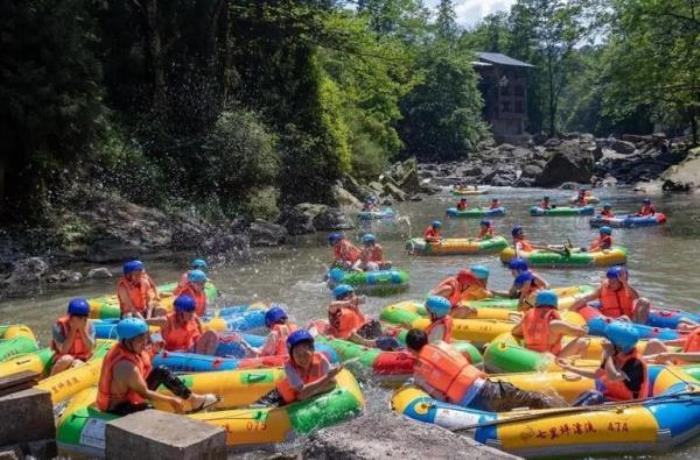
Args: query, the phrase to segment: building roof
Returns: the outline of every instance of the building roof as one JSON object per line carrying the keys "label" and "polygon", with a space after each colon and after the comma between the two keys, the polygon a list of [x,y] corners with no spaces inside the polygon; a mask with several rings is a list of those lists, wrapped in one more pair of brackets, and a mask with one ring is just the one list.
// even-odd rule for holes
{"label": "building roof", "polygon": [[481,60],[496,64],[508,66],[525,67],[535,67],[532,65],[507,56],[499,53],[481,52],[477,52],[475,53]]}

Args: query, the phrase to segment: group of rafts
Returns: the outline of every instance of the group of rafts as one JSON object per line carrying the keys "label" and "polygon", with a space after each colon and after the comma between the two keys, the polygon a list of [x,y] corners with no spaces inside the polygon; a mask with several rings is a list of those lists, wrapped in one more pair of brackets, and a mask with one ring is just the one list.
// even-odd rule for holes
{"label": "group of rafts", "polygon": [[[176,379],[152,389],[162,396],[150,398],[157,409],[196,411],[205,407],[209,411],[189,416],[224,427],[231,447],[277,442],[347,419],[363,409],[363,397],[355,378],[371,378],[385,385],[400,386],[414,378],[414,385],[401,386],[392,397],[392,408],[414,419],[469,433],[481,442],[524,456],[546,456],[582,453],[630,452],[668,449],[694,436],[700,424],[700,396],[695,390],[700,367],[689,364],[700,349],[700,318],[682,310],[654,309],[629,286],[625,269],[613,265],[600,287],[582,286],[553,289],[519,257],[507,260],[515,278],[510,293],[496,293],[487,289],[488,269],[477,265],[441,282],[424,302],[403,302],[386,307],[377,321],[360,312],[361,297],[344,280],[353,277],[352,261],[342,260],[344,236],[330,236],[339,269],[328,274],[335,299],[328,308],[328,320],[315,321],[306,329],[296,329],[279,306],[254,305],[222,308],[213,317],[175,284],[160,287],[156,298],[166,320],[155,318],[143,332],[155,345],[149,350],[152,367],[178,375]],[[66,354],[74,351],[54,342],[51,348],[39,349],[31,330],[19,325],[0,328],[0,377],[29,370],[46,376],[38,386],[49,391],[57,407],[58,441],[63,448],[93,453],[103,450],[105,422],[119,416],[116,411],[100,410],[100,375],[105,373],[104,359],[133,335],[134,318],[118,321],[125,308],[115,296],[107,296],[84,303],[72,301],[69,310],[90,315],[90,331],[97,339],[93,349],[85,351],[66,370],[56,371]],[[197,318],[200,335],[215,334],[214,347],[189,343],[181,350],[183,330],[170,336],[182,318]],[[194,267],[181,283],[196,279],[193,296],[211,305],[217,296],[216,289],[200,276],[202,266]],[[184,387],[189,398],[175,405],[169,389]],[[59,320],[64,337],[74,337],[66,327],[72,325],[70,314]],[[294,361],[310,351],[307,369]],[[514,232],[515,245],[526,242]],[[298,394],[287,399],[291,384]],[[286,372],[292,369],[297,379],[289,379]]]}

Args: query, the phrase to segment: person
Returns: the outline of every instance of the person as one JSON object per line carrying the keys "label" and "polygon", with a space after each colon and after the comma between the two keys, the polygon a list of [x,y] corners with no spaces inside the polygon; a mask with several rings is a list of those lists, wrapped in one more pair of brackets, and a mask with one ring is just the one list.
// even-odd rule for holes
{"label": "person", "polygon": [[359,259],[354,268],[360,269],[366,271],[370,271],[385,270],[391,268],[391,262],[384,259],[383,247],[376,243],[376,236],[370,233],[366,233],[362,238],[363,247]]}
{"label": "person", "polygon": [[486,288],[489,274],[488,268],[480,265],[475,265],[466,270],[462,270],[455,276],[451,276],[444,279],[434,288],[430,291],[430,295],[440,296],[446,298],[452,306],[452,315],[457,318],[467,318],[476,315],[476,310],[462,303],[471,300],[481,300],[487,298],[492,297],[493,293]]}
{"label": "person", "polygon": [[613,245],[612,232],[612,228],[607,226],[603,226],[599,228],[599,235],[590,245],[588,249],[589,252],[594,252],[606,250],[610,250]]}
{"label": "person", "polygon": [[333,247],[334,255],[334,261],[332,265],[345,269],[350,269],[359,260],[361,251],[355,246],[341,233],[331,233],[328,237],[329,244]]}
{"label": "person", "polygon": [[[119,415],[125,415],[147,409],[151,407],[148,401],[156,401],[170,404],[177,413],[184,412],[186,401],[193,412],[203,410],[217,403],[218,399],[214,394],[195,394],[165,367],[152,368],[150,355],[147,350],[149,339],[149,328],[145,321],[138,317],[129,317],[120,320],[116,327],[119,340],[110,350],[104,358],[98,383],[96,405],[99,410]],[[173,396],[155,391],[161,384],[172,392]]]}
{"label": "person", "polygon": [[513,244],[517,253],[522,251],[523,252],[529,252],[533,251],[537,248],[526,239],[524,233],[523,228],[519,225],[515,225],[512,229],[511,233],[513,238]]}
{"label": "person", "polygon": [[457,204],[456,207],[457,210],[462,211],[466,210],[468,207],[468,203],[466,198],[461,198]]}
{"label": "person", "polygon": [[80,298],[74,298],[69,301],[66,315],[59,318],[53,327],[51,347],[54,352],[51,376],[72,367],[81,365],[92,356],[96,341],[94,327],[88,318],[90,310],[87,300]]}
{"label": "person", "polygon": [[452,318],[450,314],[452,307],[451,303],[443,297],[431,295],[426,299],[425,306],[430,318],[430,324],[425,330],[428,342],[435,343],[441,341],[448,343],[452,343]]}
{"label": "person", "polygon": [[[657,339],[649,339],[644,352],[644,357],[647,361],[664,363],[669,362],[679,364],[700,362],[700,325],[692,325],[687,334],[678,338],[661,342]],[[677,352],[669,349],[669,347],[681,347],[681,350]],[[685,330],[688,325],[684,325]]]}
{"label": "person", "polygon": [[608,269],[605,278],[597,289],[575,301],[571,308],[572,311],[577,311],[591,302],[598,300],[600,304],[599,309],[604,316],[615,319],[629,319],[644,325],[648,317],[651,303],[645,298],[641,298],[636,290],[630,286],[626,269],[621,266],[613,266]]}
{"label": "person", "polygon": [[642,203],[642,206],[640,210],[637,214],[639,216],[652,216],[656,213],[655,206],[654,206],[649,198],[645,198]]}
{"label": "person", "polygon": [[587,205],[587,201],[586,190],[582,189],[581,188],[578,192],[574,202],[575,206],[579,207],[583,207]]}
{"label": "person", "polygon": [[482,220],[480,223],[480,229],[479,234],[477,238],[483,240],[487,240],[493,238],[495,233],[491,220]]}
{"label": "person", "polygon": [[467,358],[443,341],[430,342],[425,332],[417,329],[412,329],[408,332],[406,340],[407,348],[413,352],[417,358],[414,368],[414,382],[434,398],[464,407],[491,412],[502,412],[521,407],[528,407],[532,409],[548,408],[558,406],[559,402],[541,393],[520,390],[510,383],[490,379],[486,374],[472,365]]}
{"label": "person", "polygon": [[534,279],[536,285],[541,289],[549,289],[549,283],[538,273],[530,269],[526,260],[522,258],[513,258],[509,263],[509,268],[513,277],[515,278],[519,275],[526,272],[531,274]]}
{"label": "person", "polygon": [[547,285],[542,283],[540,277],[536,277],[532,272],[526,270],[518,274],[515,278],[510,292],[512,296],[518,298],[518,311],[525,311],[535,306],[535,296],[537,292],[547,289]]}
{"label": "person", "polygon": [[[285,310],[278,306],[274,306],[266,311],[264,318],[266,326],[270,331],[265,342],[262,347],[258,348],[247,346],[248,351],[254,356],[270,356],[287,355],[288,353],[286,342],[290,334],[299,329],[295,324],[289,322],[287,314]],[[244,346],[248,343],[243,341]]]}
{"label": "person", "polygon": [[606,326],[604,333],[607,339],[603,346],[603,357],[600,367],[596,369],[579,368],[571,365],[565,360],[558,360],[559,366],[563,369],[585,377],[595,379],[596,389],[585,392],[573,405],[582,406],[600,404],[610,401],[626,401],[647,398],[649,390],[649,380],[647,366],[639,354],[636,346],[639,338],[637,332],[630,324],[619,321],[615,321]]}
{"label": "person", "polygon": [[438,220],[436,220],[431,223],[431,225],[426,228],[423,235],[424,240],[429,243],[441,243],[441,234],[440,230],[442,226],[441,222]]}
{"label": "person", "polygon": [[373,198],[369,198],[364,202],[362,210],[364,212],[371,212],[375,210],[376,208]]}
{"label": "person", "polygon": [[544,196],[543,199],[540,204],[540,208],[547,210],[552,208],[550,201],[550,197],[548,196]]}
{"label": "person", "polygon": [[117,295],[121,313],[121,317],[133,315],[145,318],[150,318],[153,314],[154,309],[158,306],[158,294],[152,281],[145,273],[143,263],[138,260],[127,261],[123,266],[123,275],[119,280],[117,286]]}
{"label": "person", "polygon": [[609,203],[605,203],[602,210],[600,214],[601,217],[610,218],[614,218],[615,216],[613,210],[612,212],[612,207]]}
{"label": "person", "polygon": [[196,304],[195,314],[199,317],[203,317],[207,311],[207,298],[205,290],[205,286],[208,280],[206,274],[200,270],[196,269],[190,271],[188,274],[187,282],[184,286],[176,288],[174,292],[174,296],[186,295],[191,297],[195,300]]}
{"label": "person", "polygon": [[200,270],[206,274],[208,270],[208,265],[205,259],[198,258],[193,260],[192,259],[190,270],[183,273],[178,284],[178,287],[184,287],[188,281],[188,277],[189,273],[193,270]]}
{"label": "person", "polygon": [[[531,350],[543,353],[549,353],[558,357],[568,357],[582,354],[588,348],[588,340],[581,338],[588,333],[587,327],[580,327],[562,320],[558,312],[558,296],[554,291],[546,290],[535,293],[535,308],[531,308],[526,312],[521,320],[512,330],[512,335],[519,338],[523,338],[525,347]],[[578,337],[562,347],[562,338],[566,335]]]}
{"label": "person", "polygon": [[148,319],[147,324],[160,326],[165,350],[173,352],[183,352],[214,355],[219,343],[218,337],[214,331],[205,331],[196,311],[197,305],[196,300],[188,294],[181,294],[173,301],[174,311],[163,316]]}
{"label": "person", "polygon": [[490,209],[497,209],[502,207],[498,199],[499,198],[493,198],[490,205]]}

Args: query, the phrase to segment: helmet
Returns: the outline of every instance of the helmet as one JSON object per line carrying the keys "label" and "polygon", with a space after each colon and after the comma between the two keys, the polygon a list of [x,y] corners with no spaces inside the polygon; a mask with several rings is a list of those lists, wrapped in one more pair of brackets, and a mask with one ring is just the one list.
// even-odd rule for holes
{"label": "helmet", "polygon": [[303,342],[311,342],[313,345],[314,338],[308,330],[304,329],[298,329],[290,334],[287,339],[287,347],[290,352],[296,346]]}
{"label": "helmet", "polygon": [[491,225],[491,221],[489,220],[482,220],[479,224],[487,227],[490,227]]}
{"label": "helmet", "polygon": [[90,308],[89,303],[83,298],[74,298],[69,301],[67,312],[69,315],[82,316],[89,316]]}
{"label": "helmet", "polygon": [[612,233],[612,228],[608,226],[602,226],[601,228],[600,226],[599,232],[602,234],[611,235]]}
{"label": "helmet", "polygon": [[604,203],[603,207],[604,209],[608,209],[612,208],[611,204],[607,203]]}
{"label": "helmet", "polygon": [[130,317],[119,321],[116,328],[117,334],[120,340],[129,340],[144,334],[148,333],[148,326],[142,318]]}
{"label": "helmet", "polygon": [[513,258],[509,263],[509,269],[514,270],[523,271],[528,270],[528,265],[526,260],[522,258]]}
{"label": "helmet", "polygon": [[433,228],[441,228],[442,224],[441,221],[437,220],[433,221],[432,224],[431,224]]}
{"label": "helmet", "polygon": [[177,312],[194,312],[196,307],[196,301],[191,296],[187,295],[180,295],[174,300],[173,304]]}
{"label": "helmet", "polygon": [[548,290],[538,291],[535,298],[535,302],[536,306],[540,306],[557,307],[558,305],[558,295],[554,291]]}
{"label": "helmet", "polygon": [[513,226],[511,233],[514,238],[522,233],[522,226],[518,225],[514,225],[516,226]]}
{"label": "helmet", "polygon": [[638,333],[631,324],[619,321],[614,321],[606,326],[604,333],[607,339],[624,352],[629,352],[637,343],[639,339],[639,335]]}
{"label": "helmet", "polygon": [[493,197],[492,202],[497,202],[498,200],[498,198],[494,198]]}
{"label": "helmet", "polygon": [[269,309],[265,314],[265,323],[268,328],[275,324],[287,319],[287,313],[281,308],[276,306]]}
{"label": "helmet", "polygon": [[534,277],[531,272],[527,271],[525,271],[517,276],[514,281],[515,286],[521,286],[525,283],[534,279]]}
{"label": "helmet", "polygon": [[330,244],[333,244],[338,241],[342,239],[343,239],[343,234],[338,232],[335,232],[328,235],[328,240]]}
{"label": "helmet", "polygon": [[473,273],[475,277],[481,280],[487,280],[489,276],[490,272],[488,268],[482,265],[474,265],[470,267],[471,274],[472,273]]}
{"label": "helmet", "polygon": [[621,266],[613,266],[608,269],[606,275],[607,279],[619,279],[621,275],[621,274],[625,272],[625,268]]}
{"label": "helmet", "polygon": [[376,238],[374,234],[368,233],[362,237],[362,243],[366,244],[370,243],[374,243],[376,242]]}
{"label": "helmet", "polygon": [[544,198],[542,198],[546,201],[550,200],[550,197],[548,196],[544,196]]}
{"label": "helmet", "polygon": [[204,270],[208,269],[208,265],[206,261],[203,259],[197,258],[199,259],[194,259],[191,264],[191,268],[197,270]]}
{"label": "helmet", "polygon": [[350,294],[354,293],[354,288],[351,286],[346,284],[343,284],[339,285],[333,289],[333,295],[337,301],[338,300],[341,299]]}
{"label": "helmet", "polygon": [[425,307],[433,316],[437,318],[441,318],[445,316],[450,312],[451,308],[451,304],[448,300],[443,297],[437,296],[429,296],[425,303]]}
{"label": "helmet", "polygon": [[208,280],[206,275],[203,271],[199,270],[191,270],[188,274],[187,279],[189,282],[196,283],[204,283]]}
{"label": "helmet", "polygon": [[648,198],[646,198],[642,200],[643,204],[650,204],[651,202],[652,201]]}
{"label": "helmet", "polygon": [[123,275],[127,275],[134,272],[139,271],[144,269],[144,266],[142,262],[138,260],[133,260],[126,262],[123,266]]}

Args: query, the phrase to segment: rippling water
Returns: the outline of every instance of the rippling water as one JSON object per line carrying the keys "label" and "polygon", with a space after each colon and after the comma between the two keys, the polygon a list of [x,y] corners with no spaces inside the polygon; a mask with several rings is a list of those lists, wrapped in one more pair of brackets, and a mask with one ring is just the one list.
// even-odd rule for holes
{"label": "rippling water", "polygon": [[[677,306],[692,310],[700,309],[700,277],[696,271],[700,260],[700,208],[691,195],[652,196],[658,210],[670,216],[667,225],[641,229],[614,230],[615,244],[627,247],[632,285],[658,305]],[[214,263],[210,276],[222,293],[218,306],[264,301],[282,302],[288,305],[291,318],[302,325],[312,318],[325,317],[325,308],[331,297],[322,280],[333,254],[322,234],[295,239],[290,246],[259,251],[251,263]],[[455,204],[456,198],[445,192],[420,202],[403,203],[396,207],[403,219],[396,223],[373,223],[372,228],[395,267],[407,270],[411,277],[411,288],[406,292],[390,298],[370,298],[364,308],[368,313],[378,314],[384,306],[403,299],[420,298],[443,277],[471,264],[480,263],[491,268],[490,287],[506,290],[513,279],[495,256],[409,257],[403,248],[407,236],[417,236],[435,218],[443,216],[446,208]],[[569,239],[574,245],[587,246],[598,232],[588,226],[588,217],[529,217],[527,210],[547,193],[554,203],[563,204],[574,192],[548,190],[496,188],[488,195],[469,197],[470,203],[488,205],[491,198],[498,197],[507,209],[506,217],[493,219],[497,232],[510,236],[510,226],[516,223],[523,225],[529,240],[540,243],[562,244]],[[30,299],[11,300],[0,303],[3,323],[24,323],[32,328],[44,344],[48,343],[50,326],[55,317],[62,314],[69,298],[79,295],[95,296],[114,291],[116,279],[96,281],[88,286],[40,295]],[[605,273],[599,269],[548,270],[540,271],[555,286],[597,282]],[[175,260],[146,260],[148,270],[159,284],[174,280],[185,270],[191,255],[184,254]],[[616,213],[638,210],[643,195],[615,189],[597,189],[595,195],[612,205]],[[478,219],[443,220],[444,236],[475,236],[478,231]],[[388,393],[377,389],[367,389],[369,410],[386,410]],[[696,458],[700,448],[699,443],[673,454],[674,457]],[[359,229],[348,234],[356,239],[362,234]]]}

